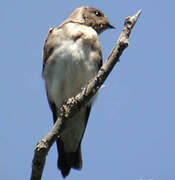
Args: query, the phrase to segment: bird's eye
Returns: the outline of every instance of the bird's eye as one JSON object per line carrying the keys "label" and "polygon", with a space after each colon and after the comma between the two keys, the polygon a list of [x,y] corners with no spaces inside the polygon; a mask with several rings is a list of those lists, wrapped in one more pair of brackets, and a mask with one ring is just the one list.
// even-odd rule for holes
{"label": "bird's eye", "polygon": [[99,17],[103,16],[102,15],[99,11],[95,11],[95,15]]}

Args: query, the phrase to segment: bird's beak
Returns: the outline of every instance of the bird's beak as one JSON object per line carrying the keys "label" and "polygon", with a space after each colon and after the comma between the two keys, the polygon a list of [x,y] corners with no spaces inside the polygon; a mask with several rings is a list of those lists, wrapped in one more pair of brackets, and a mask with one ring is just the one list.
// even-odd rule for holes
{"label": "bird's beak", "polygon": [[108,24],[108,28],[112,29],[116,29],[114,28],[116,27],[110,24]]}

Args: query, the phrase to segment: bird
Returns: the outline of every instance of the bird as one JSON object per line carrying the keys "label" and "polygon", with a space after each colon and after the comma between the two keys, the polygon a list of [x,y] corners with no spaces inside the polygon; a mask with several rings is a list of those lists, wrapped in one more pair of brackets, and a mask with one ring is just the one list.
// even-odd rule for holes
{"label": "bird", "polygon": [[[100,10],[93,7],[84,6],[75,9],[68,19],[57,27],[50,29],[43,48],[43,63],[42,76],[45,80],[45,84],[47,97],[53,116],[54,123],[56,122],[59,111],[58,107],[63,104],[65,100],[74,96],[81,92],[82,88],[97,74],[102,64],[102,51],[99,38],[98,36],[104,31],[115,27],[111,25],[106,15]],[[79,111],[71,118],[65,120],[61,133],[57,139],[58,158],[57,165],[60,170],[63,177],[65,178],[70,172],[71,168],[79,170],[82,168],[81,142],[85,131],[94,97],[88,104]]]}

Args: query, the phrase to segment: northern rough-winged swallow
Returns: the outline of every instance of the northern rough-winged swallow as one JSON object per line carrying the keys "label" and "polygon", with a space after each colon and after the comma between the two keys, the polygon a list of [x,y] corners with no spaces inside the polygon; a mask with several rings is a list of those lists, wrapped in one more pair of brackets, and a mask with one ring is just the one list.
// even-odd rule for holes
{"label": "northern rough-winged swallow", "polygon": [[[45,78],[47,95],[51,110],[52,110],[54,122],[57,120],[58,107],[67,99],[74,96],[80,92],[82,87],[86,85],[86,83],[96,75],[102,64],[102,52],[98,35],[105,30],[114,27],[110,24],[108,19],[103,12],[95,8],[84,6],[76,9],[69,18],[56,28],[51,29],[45,42],[43,58],[43,69],[42,73],[44,80]],[[57,146],[59,155],[58,162],[58,167],[65,178],[69,173],[71,168],[78,169],[82,169],[81,143],[86,127],[91,108],[92,101],[83,108],[74,116],[64,122],[64,127],[60,136],[57,141]]]}

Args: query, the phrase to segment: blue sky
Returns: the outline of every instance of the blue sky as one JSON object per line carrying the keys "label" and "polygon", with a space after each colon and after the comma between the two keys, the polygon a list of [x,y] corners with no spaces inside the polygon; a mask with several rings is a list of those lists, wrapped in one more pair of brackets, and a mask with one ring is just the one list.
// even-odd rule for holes
{"label": "blue sky", "polygon": [[[17,0],[15,1],[5,1],[1,2],[0,13],[0,37],[1,41],[0,46],[1,51],[0,72],[1,91],[0,96],[0,112],[1,116],[0,137],[0,179],[11,180],[29,179],[31,172],[31,166],[33,155],[34,147],[39,140],[44,137],[52,126],[52,118],[45,94],[44,83],[41,77],[42,61],[42,50],[45,38],[50,27],[55,27],[67,18],[75,8],[85,5],[93,6],[102,10],[108,17],[113,25],[117,27],[115,30],[110,30],[103,33],[100,37],[103,50],[104,61],[105,60],[115,44],[122,29],[125,17],[132,15],[140,9],[143,11],[131,35],[130,41],[130,45],[126,50],[110,76],[105,83],[105,87],[101,91],[97,100],[92,110],[82,145],[83,157],[83,169],[79,171],[72,170],[67,180],[82,180],[97,179],[104,180],[108,179],[113,180],[175,180],[175,174],[174,170],[175,164],[175,145],[174,141],[175,135],[175,88],[174,77],[175,71],[174,38],[174,10],[175,4],[173,0],[161,1],[143,1],[135,0],[131,1],[127,0],[117,1],[113,0],[105,1],[76,0],[72,2],[68,0],[62,1],[54,0],[36,1],[32,0],[28,1]],[[52,180],[62,179],[61,175],[56,166],[57,157],[55,144],[48,154],[43,176],[43,180],[53,179]]]}

